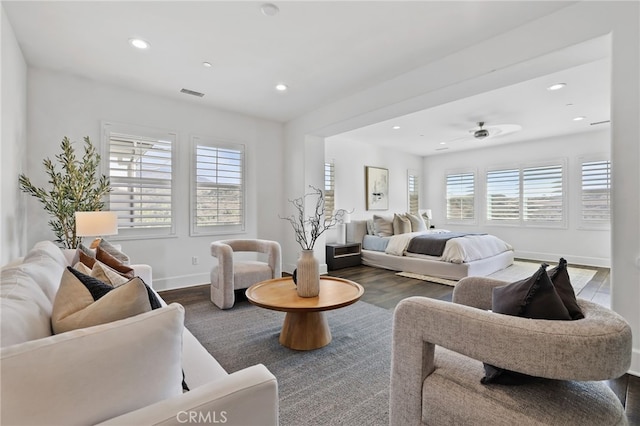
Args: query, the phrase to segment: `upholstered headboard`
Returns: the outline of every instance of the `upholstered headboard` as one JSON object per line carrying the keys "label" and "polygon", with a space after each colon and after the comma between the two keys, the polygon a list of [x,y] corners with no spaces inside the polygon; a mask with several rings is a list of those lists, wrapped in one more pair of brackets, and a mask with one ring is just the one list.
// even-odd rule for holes
{"label": "upholstered headboard", "polygon": [[349,243],[357,242],[362,243],[365,235],[367,234],[367,220],[354,220],[346,224],[346,241]]}

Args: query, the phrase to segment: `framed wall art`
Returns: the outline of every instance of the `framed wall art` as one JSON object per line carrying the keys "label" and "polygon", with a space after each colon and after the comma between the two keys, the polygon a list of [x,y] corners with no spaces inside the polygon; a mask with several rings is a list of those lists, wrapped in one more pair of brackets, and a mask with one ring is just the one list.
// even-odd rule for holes
{"label": "framed wall art", "polygon": [[389,186],[388,169],[375,167],[365,166],[366,176],[366,206],[367,210],[388,210],[389,206]]}

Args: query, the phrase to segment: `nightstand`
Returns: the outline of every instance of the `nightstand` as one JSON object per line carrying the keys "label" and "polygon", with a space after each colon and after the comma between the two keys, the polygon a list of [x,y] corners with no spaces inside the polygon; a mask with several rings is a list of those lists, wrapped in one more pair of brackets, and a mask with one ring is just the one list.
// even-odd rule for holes
{"label": "nightstand", "polygon": [[361,264],[361,243],[355,243],[339,244],[335,243],[328,243],[326,246],[326,261],[328,270],[332,270],[344,268],[346,267],[357,266]]}

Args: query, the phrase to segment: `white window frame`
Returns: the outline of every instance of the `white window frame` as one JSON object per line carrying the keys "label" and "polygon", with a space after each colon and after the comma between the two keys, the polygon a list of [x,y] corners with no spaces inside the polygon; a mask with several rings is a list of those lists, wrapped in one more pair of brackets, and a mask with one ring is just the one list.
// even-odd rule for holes
{"label": "white window frame", "polygon": [[[190,236],[215,235],[240,234],[245,232],[246,222],[247,200],[246,187],[246,150],[244,144],[237,142],[222,140],[217,138],[199,135],[192,135],[190,143],[190,202],[189,206],[190,228]],[[200,146],[208,148],[230,151],[240,151],[241,155],[240,162],[241,172],[240,170],[241,211],[239,215],[241,221],[234,223],[227,223],[223,222],[213,225],[199,225],[197,219],[198,189],[198,158],[197,153]]]}
{"label": "white window frame", "polygon": [[[478,174],[476,169],[458,169],[454,170],[449,170],[445,171],[444,183],[445,201],[445,218],[446,224],[466,224],[473,225],[477,224],[477,220],[478,204],[477,200],[478,188]],[[449,186],[448,184],[450,176],[462,176],[465,175],[473,175],[473,217],[469,219],[449,218]]]}
{"label": "white window frame", "polygon": [[[611,162],[607,155],[602,154],[600,155],[592,155],[579,157],[579,165],[577,183],[577,187],[580,188],[580,194],[578,200],[579,205],[578,212],[578,217],[579,229],[596,230],[610,230],[611,226],[611,215],[612,211],[611,206]],[[584,184],[584,165],[589,163],[606,163],[608,167],[607,186],[608,184],[608,220],[589,220],[584,218],[583,210],[585,209],[584,200],[585,191]]]}
{"label": "white window frame", "polygon": [[[489,202],[485,201],[486,206],[485,211],[485,225],[528,227],[533,228],[544,228],[567,229],[568,205],[567,181],[568,177],[567,158],[558,159],[528,163],[521,164],[513,166],[499,166],[488,168],[484,178],[485,190],[485,198],[489,198],[489,193],[487,180],[491,172],[505,170],[518,170],[519,176],[518,182],[519,192],[519,220],[511,219],[507,220],[491,219],[488,216]],[[525,206],[525,170],[536,169],[543,169],[549,167],[560,167],[562,175],[560,184],[562,193],[561,198],[561,206],[562,210],[560,220],[555,221],[533,220],[526,218]]]}
{"label": "white window frame", "polygon": [[[126,179],[120,179],[115,176],[111,176],[111,141],[112,135],[127,135],[146,140],[156,140],[170,143],[171,154],[170,165],[171,170],[170,187],[171,192],[170,199],[170,222],[169,226],[150,227],[130,225],[130,221],[125,218],[127,209],[119,208],[118,204],[114,199],[116,194],[112,191],[106,204],[108,209],[118,213],[118,234],[110,239],[119,240],[149,238],[159,238],[174,237],[176,233],[176,188],[175,184],[176,176],[176,149],[178,137],[177,132],[173,131],[115,122],[101,122],[103,142],[102,147],[102,169],[104,174],[109,176],[112,188],[117,188],[119,182],[126,186]],[[153,182],[153,179],[140,179],[140,185]]]}

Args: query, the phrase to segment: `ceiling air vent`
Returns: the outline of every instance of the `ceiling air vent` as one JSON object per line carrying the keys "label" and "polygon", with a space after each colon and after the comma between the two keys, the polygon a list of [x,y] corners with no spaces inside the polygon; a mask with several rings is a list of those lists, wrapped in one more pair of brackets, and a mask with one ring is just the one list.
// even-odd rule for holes
{"label": "ceiling air vent", "polygon": [[608,123],[611,121],[609,120],[602,120],[604,121],[594,122],[593,122],[589,124],[593,126],[596,125]]}
{"label": "ceiling air vent", "polygon": [[204,95],[204,93],[202,93],[184,88],[179,92],[199,97],[203,97]]}
{"label": "ceiling air vent", "polygon": [[438,148],[434,150],[436,151],[442,151],[450,149],[447,147],[442,147],[444,148]]}

